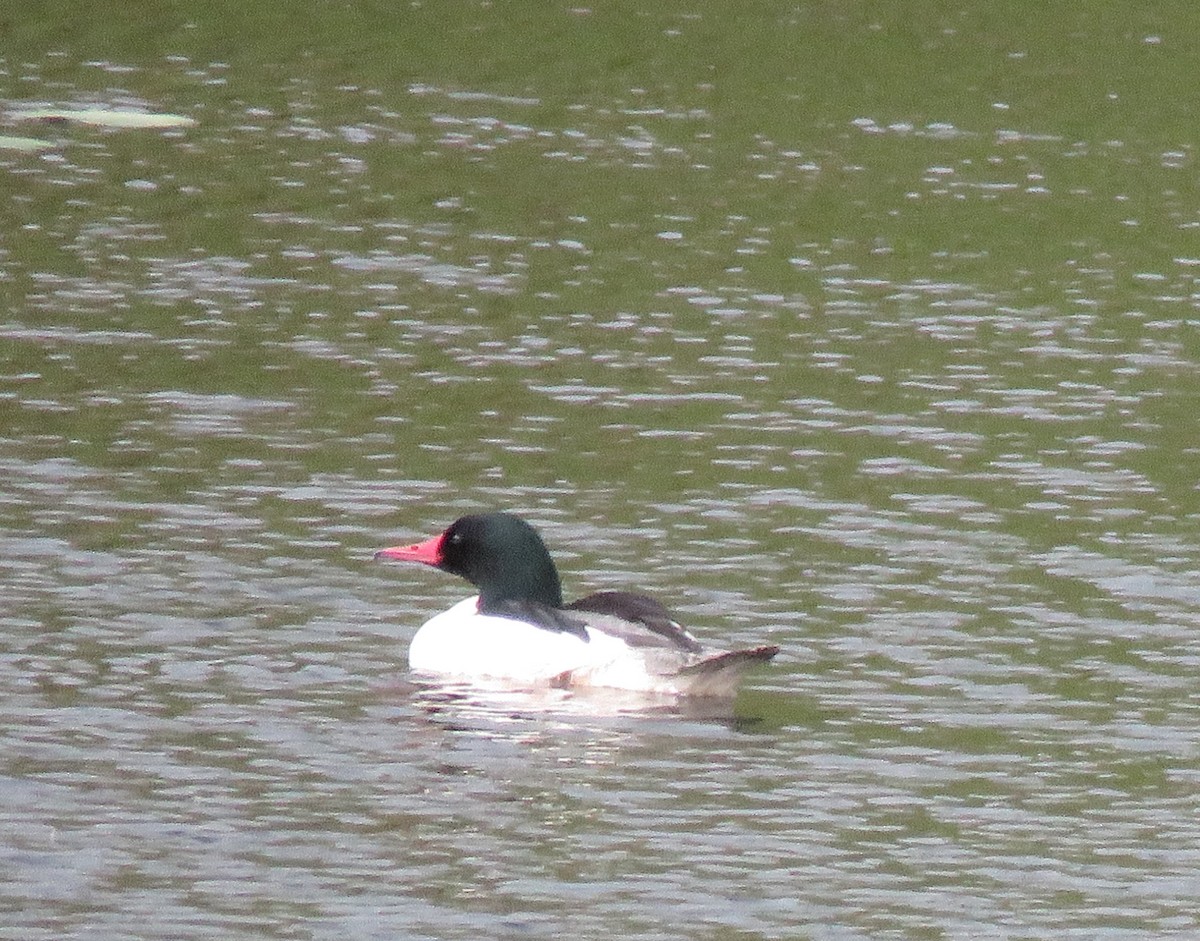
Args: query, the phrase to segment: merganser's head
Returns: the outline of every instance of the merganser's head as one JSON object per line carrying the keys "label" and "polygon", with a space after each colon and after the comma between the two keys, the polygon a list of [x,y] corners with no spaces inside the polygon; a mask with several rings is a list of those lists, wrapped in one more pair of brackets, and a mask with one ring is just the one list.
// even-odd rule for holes
{"label": "merganser's head", "polygon": [[481,608],[505,601],[531,601],[557,608],[562,606],[561,585],[555,566],[539,534],[525,521],[508,513],[495,512],[461,517],[442,533],[420,543],[383,549],[375,553],[375,558],[420,562],[463,577],[480,589]]}

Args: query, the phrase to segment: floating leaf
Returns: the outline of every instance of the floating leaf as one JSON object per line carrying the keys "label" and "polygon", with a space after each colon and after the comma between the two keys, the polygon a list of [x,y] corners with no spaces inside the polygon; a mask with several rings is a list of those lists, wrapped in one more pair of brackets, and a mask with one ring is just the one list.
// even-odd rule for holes
{"label": "floating leaf", "polygon": [[13,150],[23,152],[33,152],[53,148],[53,143],[34,138],[0,135],[0,150]]}
{"label": "floating leaf", "polygon": [[23,109],[12,112],[10,117],[21,120],[70,121],[96,127],[146,129],[168,129],[194,126],[196,121],[189,117],[173,114],[144,112],[125,109],[98,108],[39,108]]}

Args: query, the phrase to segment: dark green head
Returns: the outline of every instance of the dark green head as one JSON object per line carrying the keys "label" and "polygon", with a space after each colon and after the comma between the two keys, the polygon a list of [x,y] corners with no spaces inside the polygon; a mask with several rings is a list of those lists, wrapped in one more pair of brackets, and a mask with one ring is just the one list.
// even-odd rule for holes
{"label": "dark green head", "polygon": [[382,550],[375,557],[423,562],[464,578],[480,589],[481,609],[487,609],[505,601],[534,602],[554,608],[562,607],[561,585],[557,572],[544,543],[536,530],[522,519],[503,511],[461,517],[441,534],[416,545]]}

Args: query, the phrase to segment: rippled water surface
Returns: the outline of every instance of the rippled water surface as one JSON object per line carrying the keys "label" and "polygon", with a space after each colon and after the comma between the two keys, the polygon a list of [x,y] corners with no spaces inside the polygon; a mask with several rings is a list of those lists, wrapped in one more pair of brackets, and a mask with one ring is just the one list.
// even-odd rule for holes
{"label": "rippled water surface", "polygon": [[[1176,90],[1193,82],[1194,15],[1127,14],[1119,28],[1089,12],[1029,12],[1017,4],[881,15],[867,4],[554,8],[517,2],[331,11],[323,5],[154,12],[132,31],[124,7],[49,5],[7,17],[0,71],[0,791],[0,933],[24,940],[218,938],[1194,938],[1200,927],[1200,687],[1196,401],[1200,401],[1200,206],[1190,109]],[[406,673],[405,646],[420,622],[468,591],[445,574],[372,564],[373,549],[434,532],[461,513],[493,506],[521,511],[544,530],[571,594],[620,585],[659,594],[707,640],[784,647],[731,705],[476,690],[420,683]]]}

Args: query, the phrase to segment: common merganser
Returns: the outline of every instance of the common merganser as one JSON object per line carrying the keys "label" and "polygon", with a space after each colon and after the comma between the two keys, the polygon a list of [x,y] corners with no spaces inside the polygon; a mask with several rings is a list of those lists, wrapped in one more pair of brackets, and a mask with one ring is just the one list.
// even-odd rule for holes
{"label": "common merganser", "polygon": [[780,647],[767,645],[728,651],[703,645],[657,601],[644,595],[621,591],[599,591],[564,606],[558,573],[541,537],[526,521],[504,512],[462,516],[441,533],[418,544],[381,549],[374,558],[420,562],[463,577],[480,591],[427,621],[415,634],[409,649],[409,667],[423,673],[561,687],[592,686],[681,695],[732,696],[746,666],[772,659]]}

